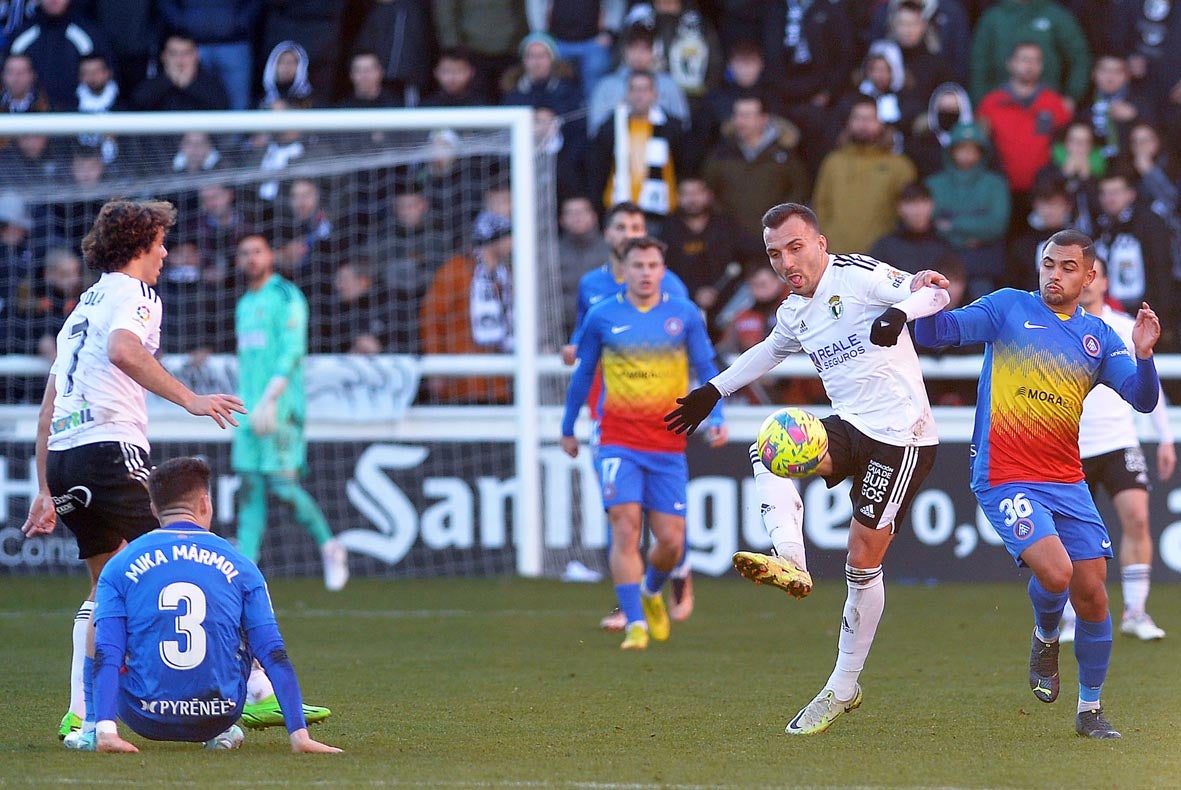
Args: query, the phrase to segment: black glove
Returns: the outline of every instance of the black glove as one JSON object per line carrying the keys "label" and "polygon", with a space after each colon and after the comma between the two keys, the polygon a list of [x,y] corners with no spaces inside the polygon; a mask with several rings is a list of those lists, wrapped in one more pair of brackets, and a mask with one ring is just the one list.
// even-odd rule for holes
{"label": "black glove", "polygon": [[678,434],[685,433],[692,435],[699,426],[710,414],[722,396],[715,386],[707,382],[676,401],[680,406],[664,416],[667,430]]}
{"label": "black glove", "polygon": [[895,307],[889,307],[874,320],[870,333],[870,341],[874,344],[880,346],[895,346],[901,333],[904,329],[907,322],[907,317],[905,312]]}

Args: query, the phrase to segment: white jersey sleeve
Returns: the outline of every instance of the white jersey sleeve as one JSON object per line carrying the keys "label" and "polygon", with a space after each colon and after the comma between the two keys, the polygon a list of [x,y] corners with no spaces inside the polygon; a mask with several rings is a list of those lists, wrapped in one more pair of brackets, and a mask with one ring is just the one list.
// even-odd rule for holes
{"label": "white jersey sleeve", "polygon": [[[1091,458],[1111,452],[1139,446],[1139,442],[1134,409],[1120,395],[1106,385],[1100,385],[1093,388],[1084,399],[1079,428],[1079,448],[1081,458]],[[1135,349],[1132,337],[1135,321],[1133,317],[1105,306],[1098,316],[1113,329],[1134,357]],[[1167,423],[1167,405],[1162,392],[1157,407],[1151,415],[1161,441],[1172,442],[1172,435]],[[1165,416],[1163,433],[1161,415]]]}
{"label": "white jersey sleeve", "polygon": [[784,321],[784,312],[787,302],[783,302],[777,312],[776,323],[770,334],[763,341],[747,350],[729,367],[713,378],[710,383],[714,385],[723,396],[728,396],[757,380],[768,373],[790,354],[802,350],[802,346]]}

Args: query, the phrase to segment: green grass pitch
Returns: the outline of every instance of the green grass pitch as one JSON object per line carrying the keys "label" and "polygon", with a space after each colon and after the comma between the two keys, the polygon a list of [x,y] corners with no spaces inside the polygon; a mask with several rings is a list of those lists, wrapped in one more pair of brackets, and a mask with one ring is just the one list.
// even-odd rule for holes
{"label": "green grass pitch", "polygon": [[1072,654],[1064,650],[1062,698],[1050,706],[1036,701],[1026,683],[1030,621],[1023,584],[904,587],[887,583],[887,610],[862,680],[866,702],[820,737],[796,738],[783,734],[784,723],[824,684],[832,665],[845,587],[841,580],[820,579],[814,595],[801,602],[735,578],[697,580],[697,612],[665,642],[637,654],[618,650],[620,636],[595,630],[612,597],[609,586],[521,580],[354,581],[343,593],[328,594],[313,580],[276,580],[270,590],[308,702],[331,706],[334,716],[312,732],[347,752],[335,757],[292,756],[282,730],[249,733],[240,753],[206,752],[192,745],[152,743],[130,736],[144,750],[136,756],[67,753],[53,734],[67,701],[69,629],[85,581],[72,579],[3,579],[0,588],[0,697],[5,715],[0,733],[0,785],[44,787],[256,787],[679,788],[736,787],[849,788],[1128,788],[1181,786],[1181,706],[1177,643],[1181,641],[1181,585],[1156,585],[1150,607],[1170,637],[1148,645],[1118,635],[1104,701],[1124,740],[1090,743],[1073,734],[1076,670]]}

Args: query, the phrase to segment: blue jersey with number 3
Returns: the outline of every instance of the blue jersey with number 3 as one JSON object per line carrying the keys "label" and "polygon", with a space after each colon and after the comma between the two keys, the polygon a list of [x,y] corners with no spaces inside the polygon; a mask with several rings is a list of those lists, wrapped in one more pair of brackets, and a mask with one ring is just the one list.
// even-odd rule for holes
{"label": "blue jersey with number 3", "polygon": [[126,659],[119,683],[121,703],[148,717],[163,722],[190,722],[198,718],[228,714],[243,703],[251,659],[243,637],[248,628],[276,623],[265,582],[258,568],[223,539],[197,526],[183,523],[157,529],[133,541],[108,562],[98,580],[95,622],[110,617],[126,617]]}

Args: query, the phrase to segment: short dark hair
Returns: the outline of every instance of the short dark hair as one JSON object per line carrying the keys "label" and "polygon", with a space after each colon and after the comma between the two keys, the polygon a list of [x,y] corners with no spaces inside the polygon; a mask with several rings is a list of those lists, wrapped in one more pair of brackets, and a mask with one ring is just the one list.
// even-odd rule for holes
{"label": "short dark hair", "polygon": [[248,239],[257,238],[261,240],[268,248],[272,247],[271,239],[268,234],[260,230],[248,229],[236,238],[235,243],[235,247],[239,246]]}
{"label": "short dark hair", "polygon": [[652,236],[644,236],[628,239],[625,243],[623,253],[624,259],[632,251],[638,249],[642,250],[653,249],[658,249],[662,255],[666,252],[667,246],[664,242],[657,238]]}
{"label": "short dark hair", "polygon": [[1098,182],[1118,179],[1122,179],[1126,185],[1135,190],[1139,179],[1138,174],[1129,163],[1119,162],[1113,166],[1097,178]]}
{"label": "short dark hair", "polygon": [[762,58],[763,54],[762,50],[758,43],[750,39],[740,39],[732,45],[730,52],[730,58],[741,57],[757,57]]}
{"label": "short dark hair", "polygon": [[637,204],[631,201],[621,201],[611,206],[607,212],[605,220],[609,225],[615,215],[620,213],[629,214],[643,214],[644,210]]}
{"label": "short dark hair", "polygon": [[472,52],[468,48],[460,46],[443,48],[440,53],[436,61],[436,64],[446,60],[462,61],[474,68],[474,60]]}
{"label": "short dark hair", "polygon": [[1068,228],[1055,233],[1047,240],[1046,245],[1052,243],[1060,247],[1077,246],[1081,248],[1083,259],[1088,265],[1092,265],[1096,257],[1095,245],[1091,237],[1076,229]]}
{"label": "short dark hair", "polygon": [[83,258],[89,268],[104,272],[118,271],[137,256],[150,250],[161,230],[165,233],[175,225],[177,212],[174,206],[166,201],[142,201],[112,200],[103,205],[91,229],[82,240]]}
{"label": "short dark hair", "polygon": [[909,184],[902,189],[898,195],[897,202],[901,203],[919,200],[931,200],[932,198],[930,191],[924,183],[917,181]]}
{"label": "short dark hair", "polygon": [[815,213],[807,206],[796,203],[782,203],[771,208],[762,216],[762,224],[764,228],[775,229],[781,226],[792,217],[798,217],[807,225],[819,233],[819,222]]}
{"label": "short dark hair", "polygon": [[1035,47],[1044,57],[1044,49],[1040,43],[1031,39],[1022,39],[1014,43],[1010,50],[1008,57],[1010,58],[1014,56],[1018,50],[1024,47]]}
{"label": "short dark hair", "polygon": [[746,89],[740,91],[734,98],[731,111],[733,114],[733,106],[742,101],[757,101],[760,106],[760,112],[764,114],[768,113],[767,101],[762,91],[755,89]]}
{"label": "short dark hair", "polygon": [[349,60],[350,65],[359,58],[366,57],[372,57],[378,62],[379,66],[384,66],[381,56],[374,50],[366,48],[362,48],[356,49],[351,53]]}
{"label": "short dark hair", "polygon": [[212,471],[206,461],[199,457],[178,457],[167,461],[155,468],[150,474],[147,485],[150,498],[157,514],[178,505],[188,503],[201,493],[209,492]]}

